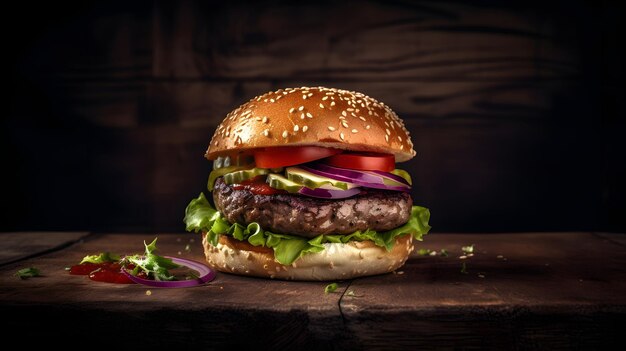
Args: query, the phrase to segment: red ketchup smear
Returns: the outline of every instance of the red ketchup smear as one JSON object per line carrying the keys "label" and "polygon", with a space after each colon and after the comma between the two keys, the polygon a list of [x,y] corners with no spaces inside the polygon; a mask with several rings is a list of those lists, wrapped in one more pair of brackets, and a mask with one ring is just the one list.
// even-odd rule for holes
{"label": "red ketchup smear", "polygon": [[[134,284],[133,281],[121,272],[121,265],[117,262],[107,262],[99,264],[87,263],[71,266],[69,273],[73,275],[88,275],[91,280],[110,283],[121,284]],[[136,275],[143,278],[146,278],[145,274],[142,272]],[[135,266],[129,265],[125,267],[131,271]]]}
{"label": "red ketchup smear", "polygon": [[265,180],[266,176],[260,175],[237,184],[232,185],[233,189],[238,190],[247,190],[257,195],[270,195],[287,193],[286,191],[273,188],[268,185]]}

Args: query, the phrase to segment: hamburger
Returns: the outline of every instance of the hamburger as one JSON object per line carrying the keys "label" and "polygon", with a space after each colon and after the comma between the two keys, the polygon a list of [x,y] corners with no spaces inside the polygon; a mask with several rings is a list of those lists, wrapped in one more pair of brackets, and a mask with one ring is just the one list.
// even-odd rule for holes
{"label": "hamburger", "polygon": [[396,163],[407,161],[416,156],[410,136],[401,119],[385,104],[361,93],[324,87],[303,87],[282,89],[255,97],[229,113],[218,126],[204,156],[214,162],[207,186],[207,197],[204,192],[187,205],[184,221],[187,230],[202,234],[206,262],[219,271],[242,275],[291,280],[337,280],[391,272],[402,266],[414,248],[414,242],[429,232],[429,209],[414,205],[410,194],[412,181],[409,173],[396,167]]}

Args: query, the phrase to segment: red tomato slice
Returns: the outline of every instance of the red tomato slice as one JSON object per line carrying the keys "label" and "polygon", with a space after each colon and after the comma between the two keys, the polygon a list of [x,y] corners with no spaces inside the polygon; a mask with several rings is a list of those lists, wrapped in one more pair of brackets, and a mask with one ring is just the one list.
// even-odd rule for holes
{"label": "red tomato slice", "polygon": [[387,172],[391,172],[395,167],[395,155],[369,152],[354,152],[352,153],[343,153],[334,155],[323,161],[326,163],[336,167],[368,171],[375,170]]}
{"label": "red tomato slice", "polygon": [[260,168],[275,168],[289,166],[309,162],[334,155],[342,151],[341,150],[315,146],[281,146],[279,147],[262,148],[254,151],[254,155],[256,166]]}

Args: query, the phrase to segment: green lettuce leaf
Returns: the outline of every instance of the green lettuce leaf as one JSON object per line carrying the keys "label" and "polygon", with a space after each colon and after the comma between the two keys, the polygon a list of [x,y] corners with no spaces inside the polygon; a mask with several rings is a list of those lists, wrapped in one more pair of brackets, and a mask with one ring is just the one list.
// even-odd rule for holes
{"label": "green lettuce leaf", "polygon": [[290,265],[299,258],[308,253],[315,253],[323,251],[325,243],[346,243],[350,241],[364,241],[369,240],[389,251],[393,248],[396,237],[403,235],[412,235],[417,240],[421,241],[423,235],[427,234],[431,228],[428,224],[430,213],[428,209],[420,206],[413,206],[410,219],[407,223],[390,231],[378,232],[372,230],[358,231],[348,235],[320,235],[312,239],[308,239],[293,235],[272,233],[264,230],[255,222],[245,226],[237,223],[231,224],[215,209],[211,206],[202,192],[197,198],[192,200],[186,209],[184,221],[186,225],[186,230],[196,232],[206,232],[208,242],[215,246],[218,242],[219,235],[229,235],[239,240],[246,241],[255,246],[263,246],[273,249],[276,261],[284,265]]}
{"label": "green lettuce leaf", "polygon": [[87,263],[102,264],[100,263],[111,262],[116,262],[120,260],[121,259],[120,255],[115,254],[108,252],[104,252],[96,255],[88,255],[83,258],[79,264]]}
{"label": "green lettuce leaf", "polygon": [[156,249],[157,237],[148,245],[144,240],[145,252],[143,255],[138,255],[126,256],[123,261],[131,263],[136,266],[131,273],[136,276],[141,271],[145,272],[148,275],[158,281],[166,281],[175,280],[175,276],[168,271],[172,269],[181,267],[170,259],[156,254],[157,247]]}

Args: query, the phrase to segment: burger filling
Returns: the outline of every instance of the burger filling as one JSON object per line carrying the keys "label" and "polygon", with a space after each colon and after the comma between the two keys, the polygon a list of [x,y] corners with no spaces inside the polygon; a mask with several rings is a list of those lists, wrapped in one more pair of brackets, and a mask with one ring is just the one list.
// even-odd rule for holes
{"label": "burger filling", "polygon": [[[393,156],[378,154],[365,154],[311,149],[316,147],[307,146],[289,148],[290,153],[282,153],[292,156],[289,162],[273,157],[278,149],[268,151],[262,150],[253,157],[238,158],[234,161],[229,158],[220,158],[214,162],[214,168],[209,177],[208,190],[212,192],[215,208],[211,205],[203,192],[187,206],[185,218],[186,230],[206,233],[208,242],[217,247],[220,235],[227,235],[235,239],[255,246],[273,249],[275,261],[288,266],[305,254],[324,251],[326,243],[343,243],[369,240],[390,251],[398,236],[411,235],[419,241],[430,230],[428,223],[430,214],[427,208],[412,205],[410,194],[411,180],[408,173],[393,168]],[[318,159],[310,159],[314,153]]]}
{"label": "burger filling", "polygon": [[256,194],[253,189],[239,189],[235,186],[226,184],[220,177],[216,182],[213,192],[213,198],[216,209],[231,223],[240,223],[244,224],[256,222],[263,228],[270,231],[280,233],[288,233],[308,238],[312,238],[324,234],[350,234],[358,230],[388,231],[408,222],[411,212],[412,200],[409,194],[405,192],[395,192],[373,189],[358,194],[349,198],[333,200],[294,195],[289,193],[278,193],[270,195]]}

